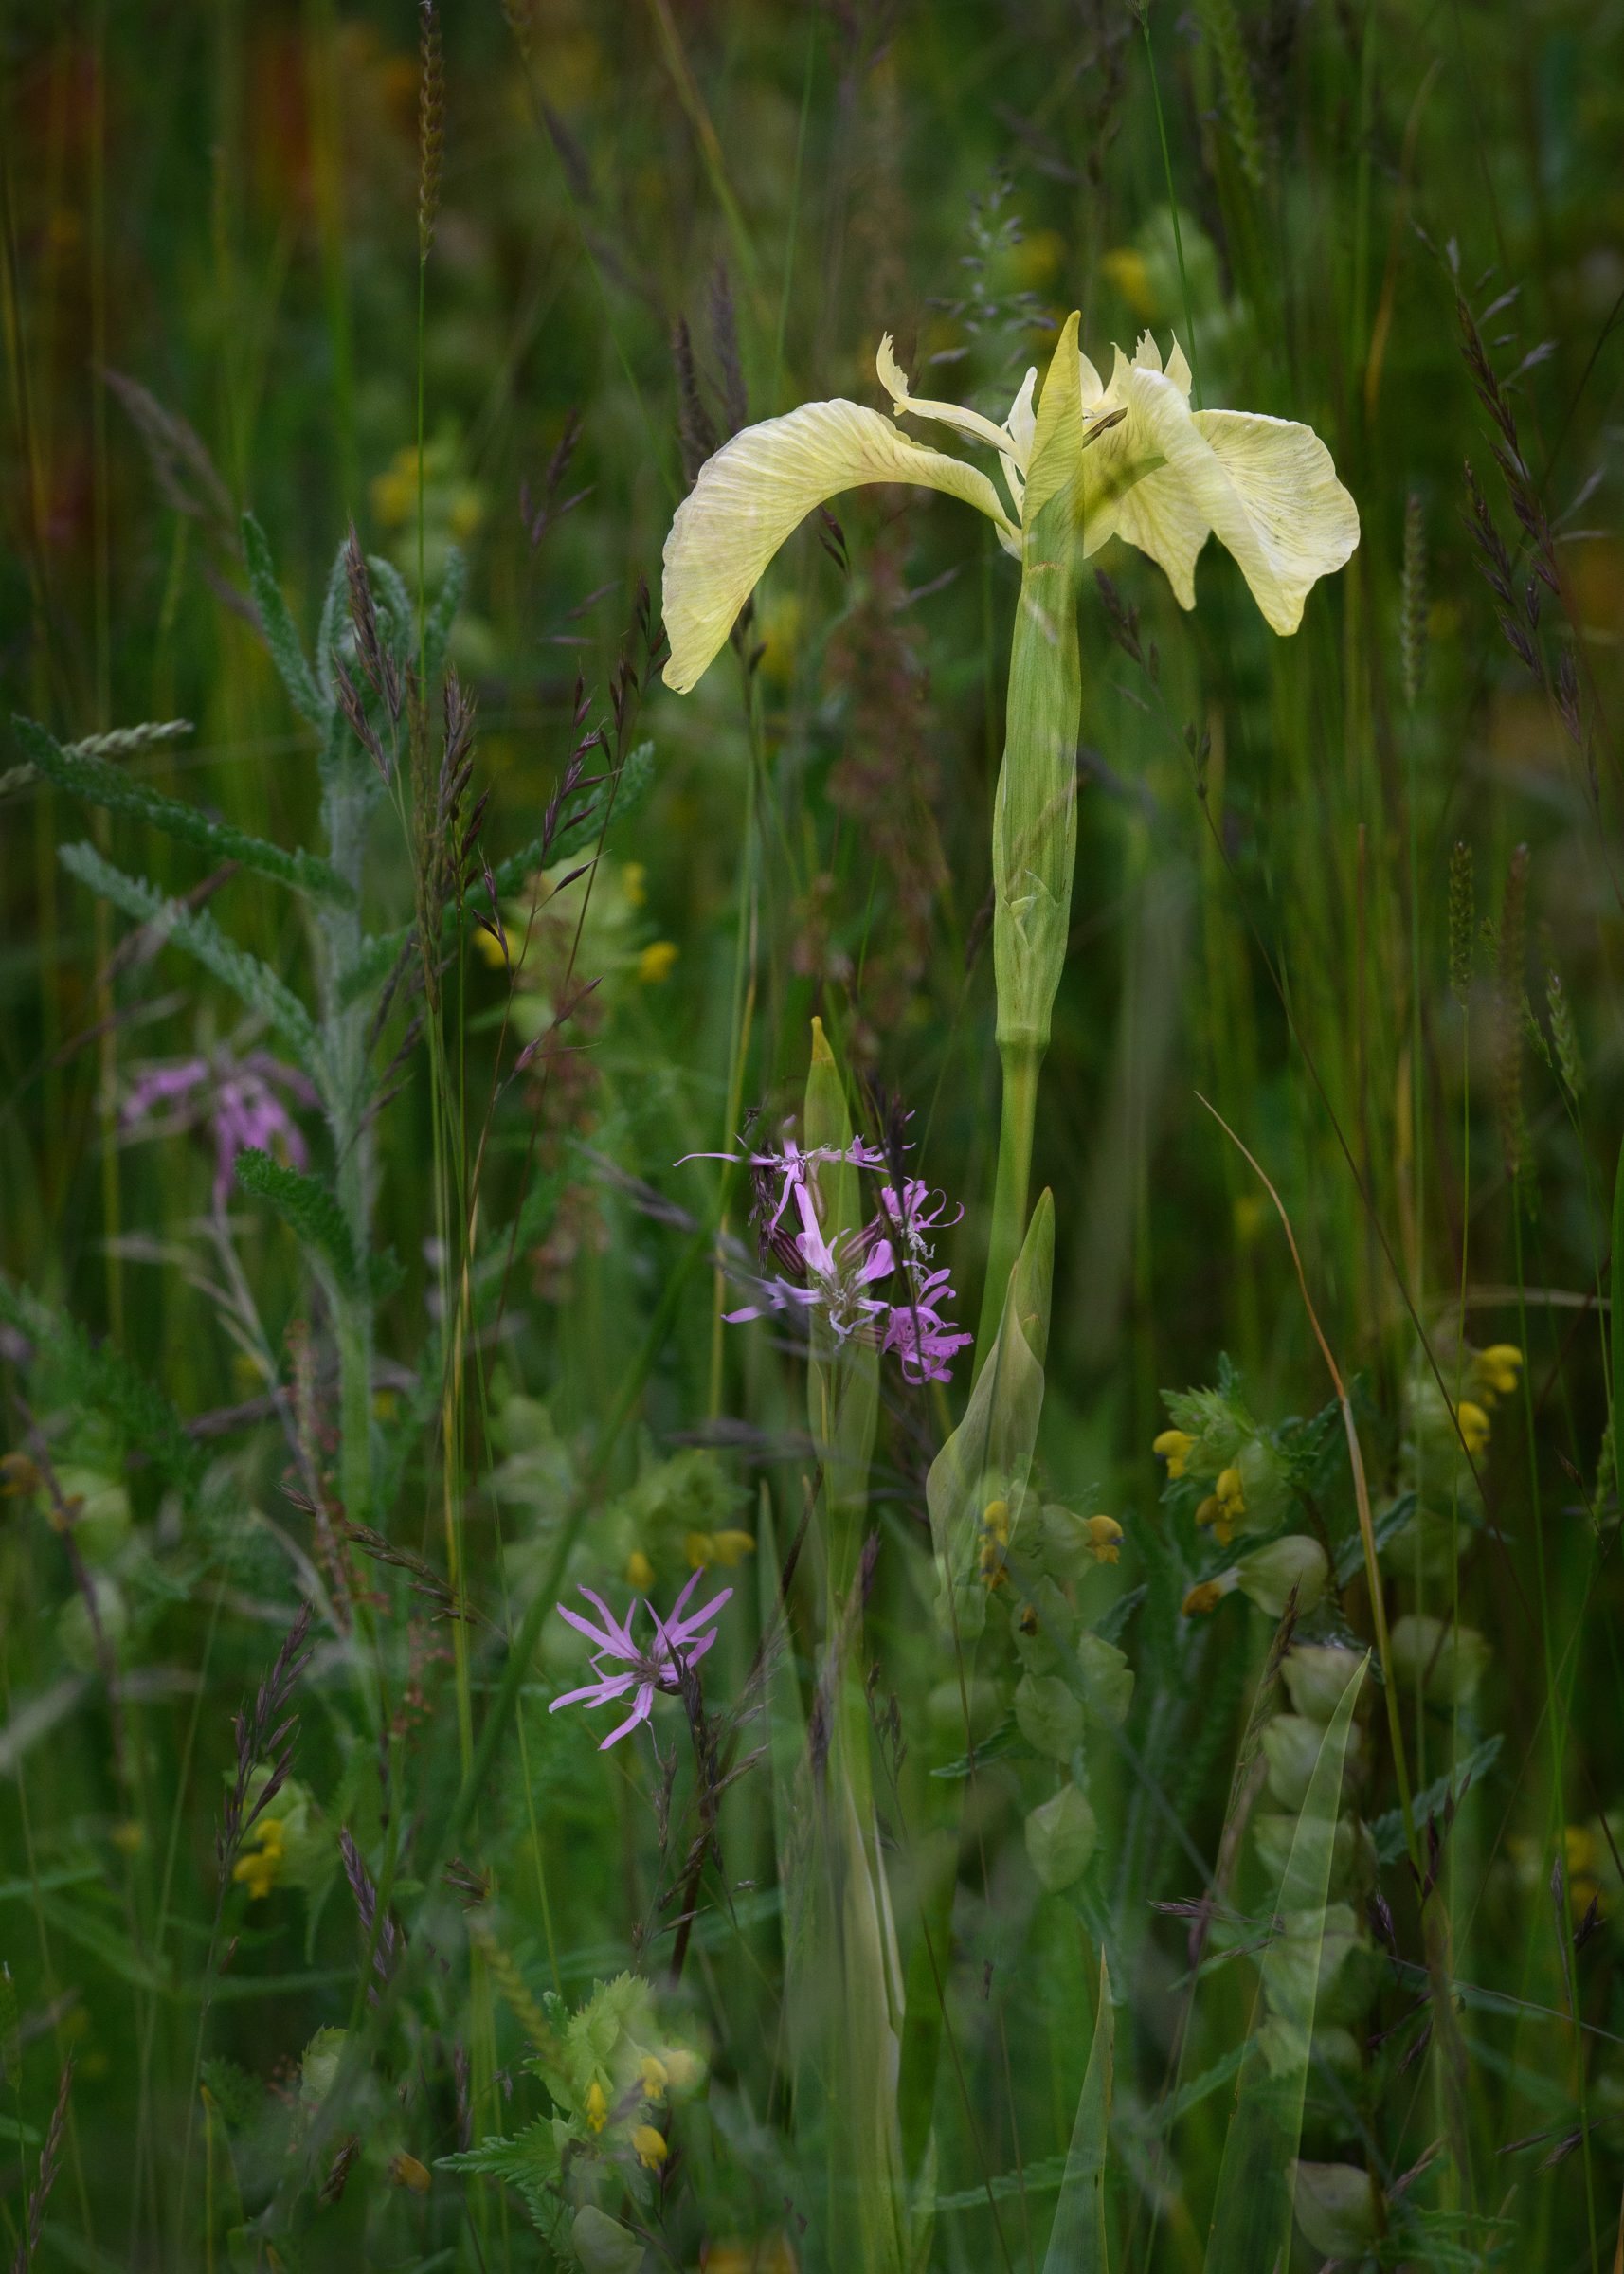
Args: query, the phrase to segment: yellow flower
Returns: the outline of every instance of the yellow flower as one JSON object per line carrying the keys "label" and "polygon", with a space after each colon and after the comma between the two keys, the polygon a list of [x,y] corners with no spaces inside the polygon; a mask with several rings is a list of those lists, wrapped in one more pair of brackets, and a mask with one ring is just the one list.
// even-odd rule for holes
{"label": "yellow flower", "polygon": [[1097,1515],[1087,1520],[1086,1526],[1089,1536],[1087,1543],[1098,1562],[1116,1564],[1119,1561],[1119,1547],[1124,1536],[1123,1528],[1117,1521],[1106,1515]]}
{"label": "yellow flower", "polygon": [[1188,1456],[1196,1441],[1190,1435],[1176,1429],[1169,1429],[1161,1433],[1153,1441],[1152,1450],[1154,1454],[1166,1458],[1169,1480],[1181,1479],[1184,1474]]}
{"label": "yellow flower", "polygon": [[473,946],[491,969],[506,969],[508,962],[501,942],[496,935],[481,925],[473,927]]}
{"label": "yellow flower", "polygon": [[1568,1870],[1588,1872],[1594,1869],[1597,1851],[1596,1836],[1585,1826],[1567,1825],[1564,1829],[1564,1847]]}
{"label": "yellow flower", "polygon": [[644,948],[639,956],[637,973],[639,983],[647,985],[660,984],[666,981],[679,953],[677,946],[669,940],[659,940]]}
{"label": "yellow flower", "polygon": [[1492,1404],[1494,1398],[1512,1395],[1518,1386],[1525,1355],[1516,1345],[1498,1345],[1477,1353],[1474,1368],[1481,1397],[1485,1405]]}
{"label": "yellow flower", "polygon": [[1204,1498],[1196,1509],[1195,1522],[1200,1528],[1211,1527],[1215,1538],[1221,1546],[1227,1546],[1233,1538],[1234,1525],[1222,1501],[1214,1493]]}
{"label": "yellow flower", "polygon": [[1221,1507],[1224,1524],[1232,1527],[1236,1518],[1245,1513],[1245,1503],[1240,1471],[1233,1465],[1220,1472],[1216,1482],[1215,1492]]}
{"label": "yellow flower", "polygon": [[[672,648],[663,677],[677,692],[690,691],[725,642],[744,604],[779,548],[813,509],[852,486],[899,482],[936,489],[974,506],[993,521],[1001,544],[1017,558],[1041,507],[1080,474],[1081,550],[1086,557],[1118,534],[1159,562],[1183,608],[1194,606],[1194,562],[1211,532],[1234,554],[1271,628],[1293,633],[1313,583],[1344,564],[1359,541],[1358,514],[1324,445],[1308,426],[1232,410],[1190,411],[1190,369],[1175,341],[1166,366],[1147,333],[1130,364],[1118,348],[1109,386],[1086,357],[1078,357],[1081,419],[1061,450],[1034,455],[1036,368],[1029,371],[1001,424],[951,403],[913,397],[885,336],[875,366],[897,420],[906,415],[940,423],[996,453],[1013,512],[980,468],[911,442],[879,413],[847,401],[818,402],[739,432],[707,461],[676,514],[664,550],[663,615]],[[1075,314],[1063,328],[1057,354],[1075,354]]]}
{"label": "yellow flower", "polygon": [[1218,1576],[1190,1589],[1182,1604],[1183,1615],[1192,1616],[1213,1611],[1221,1598],[1238,1588],[1272,1617],[1280,1618],[1294,1588],[1299,1615],[1306,1615],[1321,1598],[1329,1574],[1326,1556],[1316,1542],[1301,1535],[1290,1535],[1250,1554]]}
{"label": "yellow flower", "polygon": [[233,1881],[246,1884],[250,1900],[262,1900],[280,1876],[284,1861],[285,1832],[281,1818],[263,1817],[249,1835],[257,1844],[256,1850],[242,1854],[232,1870]]}
{"label": "yellow flower", "polygon": [[1488,1443],[1490,1432],[1489,1417],[1480,1405],[1464,1399],[1457,1408],[1456,1417],[1462,1438],[1469,1455],[1474,1460]]}
{"label": "yellow flower", "polygon": [[388,2178],[392,2185],[403,2187],[419,2195],[426,2193],[431,2186],[431,2174],[418,2159],[403,2152],[393,2157],[388,2167]]}
{"label": "yellow flower", "polygon": [[996,1499],[988,1504],[983,1513],[979,1561],[980,1576],[989,1592],[1006,1584],[1008,1576],[1003,1564],[1009,1538],[1009,1512],[1006,1501]]}
{"label": "yellow flower", "polygon": [[634,909],[641,907],[646,899],[646,867],[642,862],[629,862],[623,865],[621,872],[622,888],[627,904]]}
{"label": "yellow flower", "polygon": [[586,2098],[586,2114],[588,2127],[594,2134],[603,2131],[607,2116],[607,2103],[601,2084],[595,2078],[587,2091]]}
{"label": "yellow flower", "polygon": [[714,1565],[731,1568],[737,1564],[745,1555],[754,1552],[755,1543],[751,1535],[741,1530],[725,1529],[715,1533],[690,1532],[684,1538],[684,1552],[693,1569]]}
{"label": "yellow flower", "polygon": [[658,2103],[662,2098],[668,2082],[668,2072],[663,2063],[654,2055],[647,2055],[641,2060],[641,2068],[645,2098]]}
{"label": "yellow flower", "polygon": [[1157,297],[1150,284],[1148,267],[1144,254],[1130,246],[1107,252],[1101,262],[1101,268],[1108,279],[1123,296],[1135,316],[1143,322],[1155,313]]}
{"label": "yellow flower", "polygon": [[640,1549],[634,1549],[628,1559],[624,1574],[625,1583],[635,1589],[645,1592],[652,1586],[655,1575],[653,1566],[646,1555]]}
{"label": "yellow flower", "polygon": [[132,1819],[117,1822],[111,1828],[109,1835],[113,1845],[124,1855],[133,1855],[140,1850],[144,1839],[143,1826],[136,1820]]}
{"label": "yellow flower", "polygon": [[641,2125],[632,2132],[631,2140],[641,2164],[647,2170],[657,2171],[667,2156],[667,2144],[661,2134],[652,2125]]}

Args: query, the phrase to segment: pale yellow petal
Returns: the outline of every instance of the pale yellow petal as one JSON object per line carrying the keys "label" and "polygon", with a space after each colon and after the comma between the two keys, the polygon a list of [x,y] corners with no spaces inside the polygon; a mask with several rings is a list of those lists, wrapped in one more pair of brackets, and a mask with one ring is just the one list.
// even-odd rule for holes
{"label": "pale yellow petal", "polygon": [[1028,463],[1036,426],[1036,418],[1033,402],[1038,375],[1036,367],[1030,367],[1004,422],[1004,429],[1015,444],[1019,463],[1023,467]]}
{"label": "pale yellow petal", "polygon": [[[1235,556],[1270,626],[1282,636],[1296,631],[1308,592],[1318,578],[1342,567],[1357,545],[1360,528],[1353,501],[1336,477],[1329,452],[1308,426],[1234,410],[1191,413],[1175,376],[1153,369],[1141,343],[1141,361],[1113,374],[1112,394],[1121,384],[1129,412],[1121,430],[1091,456],[1124,484],[1117,495],[1102,498],[1086,536],[1090,553],[1111,532],[1136,545],[1163,567],[1182,607],[1194,606],[1193,565],[1210,529]],[[1136,487],[1125,480],[1136,464],[1142,471]]]}
{"label": "pale yellow petal", "polygon": [[692,492],[678,508],[664,547],[663,614],[672,651],[662,676],[677,693],[691,690],[723,644],[768,561],[809,512],[844,490],[868,483],[905,483],[936,489],[974,506],[998,523],[1001,541],[1018,541],[989,478],[978,469],[913,443],[881,414],[847,401],[808,404],[786,416],[744,429],[702,466]]}
{"label": "pale yellow petal", "polygon": [[1082,497],[1082,542],[1085,558],[1096,552],[1118,530],[1123,499],[1164,463],[1133,382],[1140,375],[1117,348],[1110,383],[1089,406],[1086,381],[1083,389],[1086,424],[1097,428],[1085,455]]}
{"label": "pale yellow petal", "polygon": [[[947,401],[912,397],[907,377],[895,360],[889,333],[883,336],[876,358],[876,374],[893,403],[895,416],[906,414],[945,424],[973,440],[989,445],[1007,456],[1012,442],[1009,434],[983,415]],[[1024,460],[1017,461],[1024,472]]]}
{"label": "pale yellow petal", "polygon": [[1033,398],[1038,373],[1035,366],[1028,371],[1002,424],[1011,445],[1001,451],[1001,461],[1018,520],[1022,514],[1024,499],[1024,473],[1029,464],[1036,425]]}
{"label": "pale yellow petal", "polygon": [[1194,566],[1210,532],[1210,524],[1181,478],[1165,465],[1143,478],[1115,502],[1114,534],[1149,555],[1165,572],[1180,605],[1187,610],[1195,607]]}
{"label": "pale yellow petal", "polygon": [[[1308,593],[1318,579],[1342,568],[1359,545],[1360,524],[1355,501],[1337,477],[1329,450],[1309,426],[1259,414],[1217,409],[1196,413],[1192,423],[1210,448],[1225,482],[1209,510],[1215,532],[1236,558],[1272,628],[1284,635],[1296,630]],[[1228,509],[1232,498],[1244,518],[1238,521]]]}

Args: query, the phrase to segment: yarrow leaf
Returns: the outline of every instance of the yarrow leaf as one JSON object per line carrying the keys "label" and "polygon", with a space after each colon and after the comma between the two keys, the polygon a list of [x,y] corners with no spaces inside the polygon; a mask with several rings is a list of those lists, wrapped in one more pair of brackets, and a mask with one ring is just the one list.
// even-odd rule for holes
{"label": "yarrow leaf", "polygon": [[211,819],[195,805],[146,787],[98,756],[62,746],[37,722],[15,714],[12,723],[18,739],[40,772],[55,784],[92,803],[127,815],[221,860],[233,859],[243,867],[343,907],[355,906],[354,891],[323,860],[301,849],[291,852]]}
{"label": "yarrow leaf", "polygon": [[294,1051],[304,1069],[319,1080],[325,1072],[321,1042],[308,1012],[273,970],[228,940],[207,911],[189,911],[180,902],[166,899],[153,885],[113,867],[90,843],[82,842],[59,848],[62,864],[92,893],[105,898],[138,922],[153,926],[188,950],[249,1006],[263,1015]]}
{"label": "yarrow leaf", "polygon": [[319,688],[307,660],[292,616],[276,575],[268,540],[253,514],[244,514],[241,525],[244,557],[267,648],[295,709],[314,727],[328,726],[334,701]]}

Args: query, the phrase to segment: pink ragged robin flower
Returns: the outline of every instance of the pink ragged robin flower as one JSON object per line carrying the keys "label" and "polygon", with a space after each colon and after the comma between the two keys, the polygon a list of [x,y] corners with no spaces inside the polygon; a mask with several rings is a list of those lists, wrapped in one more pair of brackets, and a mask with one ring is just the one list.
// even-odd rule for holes
{"label": "pink ragged robin flower", "polygon": [[[623,1622],[618,1621],[600,1597],[583,1584],[578,1590],[595,1606],[603,1621],[603,1630],[561,1603],[556,1606],[562,1617],[596,1646],[591,1659],[599,1679],[551,1701],[550,1713],[582,1701],[589,1709],[635,1692],[632,1713],[602,1742],[599,1749],[605,1750],[650,1717],[655,1689],[678,1690],[683,1671],[695,1666],[716,1639],[715,1632],[699,1632],[731,1596],[728,1588],[698,1611],[684,1617],[684,1607],[703,1574],[700,1566],[683,1587],[669,1619],[662,1620],[651,1603],[647,1604],[657,1634],[646,1650],[635,1641],[630,1631],[638,1605],[634,1597]],[[616,1660],[628,1670],[604,1675],[601,1669],[604,1659]]]}

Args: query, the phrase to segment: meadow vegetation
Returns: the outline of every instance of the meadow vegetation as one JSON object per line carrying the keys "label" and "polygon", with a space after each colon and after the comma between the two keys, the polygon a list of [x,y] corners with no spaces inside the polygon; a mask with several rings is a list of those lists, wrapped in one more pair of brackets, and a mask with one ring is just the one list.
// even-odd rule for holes
{"label": "meadow vegetation", "polygon": [[566,2269],[568,2274],[1302,2274],[1354,2267],[1624,2269],[1624,1674],[1611,1257],[1624,1236],[1623,940],[1624,13],[1573,0],[301,0],[11,6],[0,14],[0,302],[6,366],[0,736],[0,2254],[24,2269]]}

